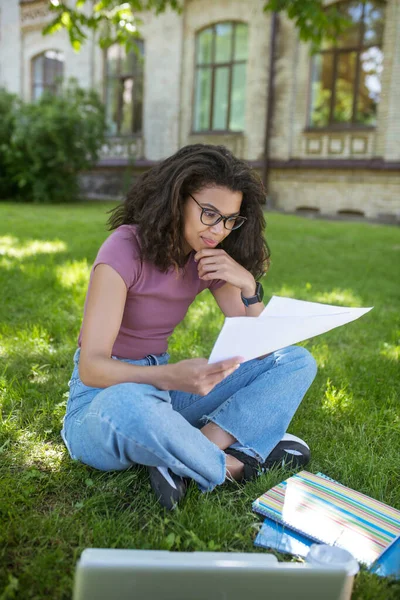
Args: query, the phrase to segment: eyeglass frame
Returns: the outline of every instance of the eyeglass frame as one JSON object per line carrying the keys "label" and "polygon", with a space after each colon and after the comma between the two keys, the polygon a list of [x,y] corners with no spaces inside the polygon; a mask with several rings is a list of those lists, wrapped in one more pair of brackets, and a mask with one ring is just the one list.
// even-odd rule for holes
{"label": "eyeglass frame", "polygon": [[[245,217],[239,214],[235,217],[234,215],[225,216],[215,209],[211,208],[203,207],[200,204],[192,195],[193,194],[187,193],[196,203],[201,209],[200,219],[203,224],[210,227],[214,226],[223,221],[224,226],[228,231],[232,231],[239,228],[247,221],[247,217]],[[209,210],[219,215],[219,217],[214,224],[210,224],[204,223],[202,218],[205,211]],[[244,219],[239,226],[229,229],[226,225],[227,220],[235,218],[239,218]]]}

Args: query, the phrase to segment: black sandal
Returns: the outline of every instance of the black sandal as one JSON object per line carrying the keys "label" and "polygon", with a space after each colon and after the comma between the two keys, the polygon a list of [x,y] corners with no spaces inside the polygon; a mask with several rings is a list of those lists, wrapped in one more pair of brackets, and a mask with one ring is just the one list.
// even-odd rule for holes
{"label": "black sandal", "polygon": [[255,458],[233,448],[226,448],[225,453],[233,456],[243,463],[244,467],[244,473],[242,481],[245,482],[250,481],[261,474],[276,466],[294,469],[298,468],[302,468],[309,462],[311,454],[309,446],[300,438],[287,433],[283,437],[268,456],[264,462],[260,462]]}
{"label": "black sandal", "polygon": [[158,467],[154,467],[148,466],[147,468],[149,473],[151,486],[160,504],[168,510],[173,510],[184,497],[186,493],[189,479],[183,478],[174,473],[169,469]]}

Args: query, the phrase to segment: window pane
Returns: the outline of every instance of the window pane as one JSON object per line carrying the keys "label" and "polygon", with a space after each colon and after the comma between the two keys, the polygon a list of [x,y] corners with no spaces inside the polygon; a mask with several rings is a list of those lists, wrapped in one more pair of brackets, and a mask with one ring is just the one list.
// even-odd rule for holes
{"label": "window pane", "polygon": [[206,67],[197,69],[195,104],[195,112],[194,127],[195,131],[208,130],[209,126],[211,99],[211,83],[212,69]]}
{"label": "window pane", "polygon": [[64,57],[63,53],[55,50],[50,50],[33,59],[33,65],[32,74],[33,78],[32,85],[32,93],[33,99],[37,99],[42,95],[45,90],[53,94],[57,92],[62,79],[64,67]]}
{"label": "window pane", "polygon": [[322,127],[328,125],[330,112],[330,105],[332,90],[333,56],[330,52],[314,56],[312,68],[311,93],[311,104],[310,125],[317,127]]}
{"label": "window pane", "polygon": [[133,79],[133,98],[134,104],[133,125],[132,129],[133,133],[142,133],[143,105],[143,77],[140,75]]}
{"label": "window pane", "polygon": [[334,121],[339,122],[352,122],[353,106],[354,88],[356,64],[356,52],[346,52],[338,54],[337,75],[335,85],[335,96],[334,117]]}
{"label": "window pane", "polygon": [[34,82],[33,80],[34,85],[43,83],[43,67],[44,55],[43,55],[36,57],[33,61],[33,76]]}
{"label": "window pane", "polygon": [[214,94],[213,115],[212,130],[225,130],[227,126],[228,98],[229,90],[229,75],[230,67],[220,67],[215,69]]}
{"label": "window pane", "polygon": [[367,2],[365,6],[365,13],[364,22],[365,26],[364,39],[364,45],[378,44],[382,44],[384,21],[384,7],[382,2]]}
{"label": "window pane", "polygon": [[110,79],[107,81],[106,98],[106,113],[107,129],[109,134],[114,135],[118,133],[118,103],[119,83],[119,79]]}
{"label": "window pane", "polygon": [[209,28],[200,33],[197,37],[197,56],[196,58],[197,64],[212,63],[212,51],[213,29]]}
{"label": "window pane", "polygon": [[46,86],[50,86],[54,83],[56,71],[55,66],[55,61],[46,57],[44,59],[44,81]]}
{"label": "window pane", "polygon": [[243,131],[245,128],[245,104],[246,82],[246,65],[242,64],[233,66],[232,80],[231,107],[229,129],[233,131]]}
{"label": "window pane", "polygon": [[64,67],[64,63],[60,61],[57,61],[56,64],[56,78],[62,78],[63,76]]}
{"label": "window pane", "polygon": [[125,49],[121,47],[121,73],[126,74],[134,74],[137,70],[142,68],[143,63],[144,51],[144,44],[142,40],[136,40],[137,45],[139,54],[133,50],[126,54]]}
{"label": "window pane", "polygon": [[33,90],[33,100],[35,100],[39,99],[42,95],[44,90],[42,85],[40,84],[36,84],[38,85],[34,85]]}
{"label": "window pane", "polygon": [[127,55],[122,47],[121,63],[120,70],[120,74],[131,75],[133,74],[136,62],[137,57],[134,51],[130,51]]}
{"label": "window pane", "polygon": [[381,77],[383,69],[383,54],[379,47],[372,47],[361,54],[360,61],[361,59],[360,82],[357,100],[357,107],[356,118],[357,122],[369,125],[374,125],[376,121],[377,106],[380,100],[381,88]]}
{"label": "window pane", "polygon": [[108,48],[107,53],[107,75],[114,75],[118,73],[119,67],[119,58],[121,49],[119,45],[115,44]]}
{"label": "window pane", "polygon": [[361,29],[363,6],[363,2],[352,1],[354,2],[346,2],[338,5],[339,11],[350,23],[349,25],[338,39],[338,47],[354,47],[360,45],[361,41],[360,37]]}
{"label": "window pane", "polygon": [[220,23],[215,26],[216,39],[215,63],[224,63],[232,61],[232,30],[233,28],[232,23]]}
{"label": "window pane", "polygon": [[121,135],[128,135],[132,133],[133,100],[133,79],[129,78],[122,81],[122,114],[120,131]]}
{"label": "window pane", "polygon": [[248,46],[248,27],[246,24],[238,23],[235,27],[235,35],[234,58],[236,60],[247,60]]}

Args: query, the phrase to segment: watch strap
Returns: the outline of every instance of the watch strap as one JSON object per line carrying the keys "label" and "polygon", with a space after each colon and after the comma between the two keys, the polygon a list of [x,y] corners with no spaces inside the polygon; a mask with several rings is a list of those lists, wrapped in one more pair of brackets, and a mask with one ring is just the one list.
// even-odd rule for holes
{"label": "watch strap", "polygon": [[241,292],[241,298],[245,306],[249,306],[262,301],[263,297],[263,288],[260,282],[256,282],[256,286],[255,295],[254,295],[250,297],[245,297]]}

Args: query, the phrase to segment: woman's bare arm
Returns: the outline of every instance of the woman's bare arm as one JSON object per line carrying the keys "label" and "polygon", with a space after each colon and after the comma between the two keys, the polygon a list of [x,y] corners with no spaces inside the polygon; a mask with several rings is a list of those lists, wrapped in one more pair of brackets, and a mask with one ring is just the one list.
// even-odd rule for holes
{"label": "woman's bare arm", "polygon": [[80,378],[84,384],[93,387],[104,388],[114,384],[135,381],[139,383],[149,383],[148,379],[154,370],[111,359],[113,345],[120,329],[127,293],[127,288],[121,276],[111,267],[105,264],[101,264],[96,267],[93,275],[87,303],[82,335],[79,369]]}

